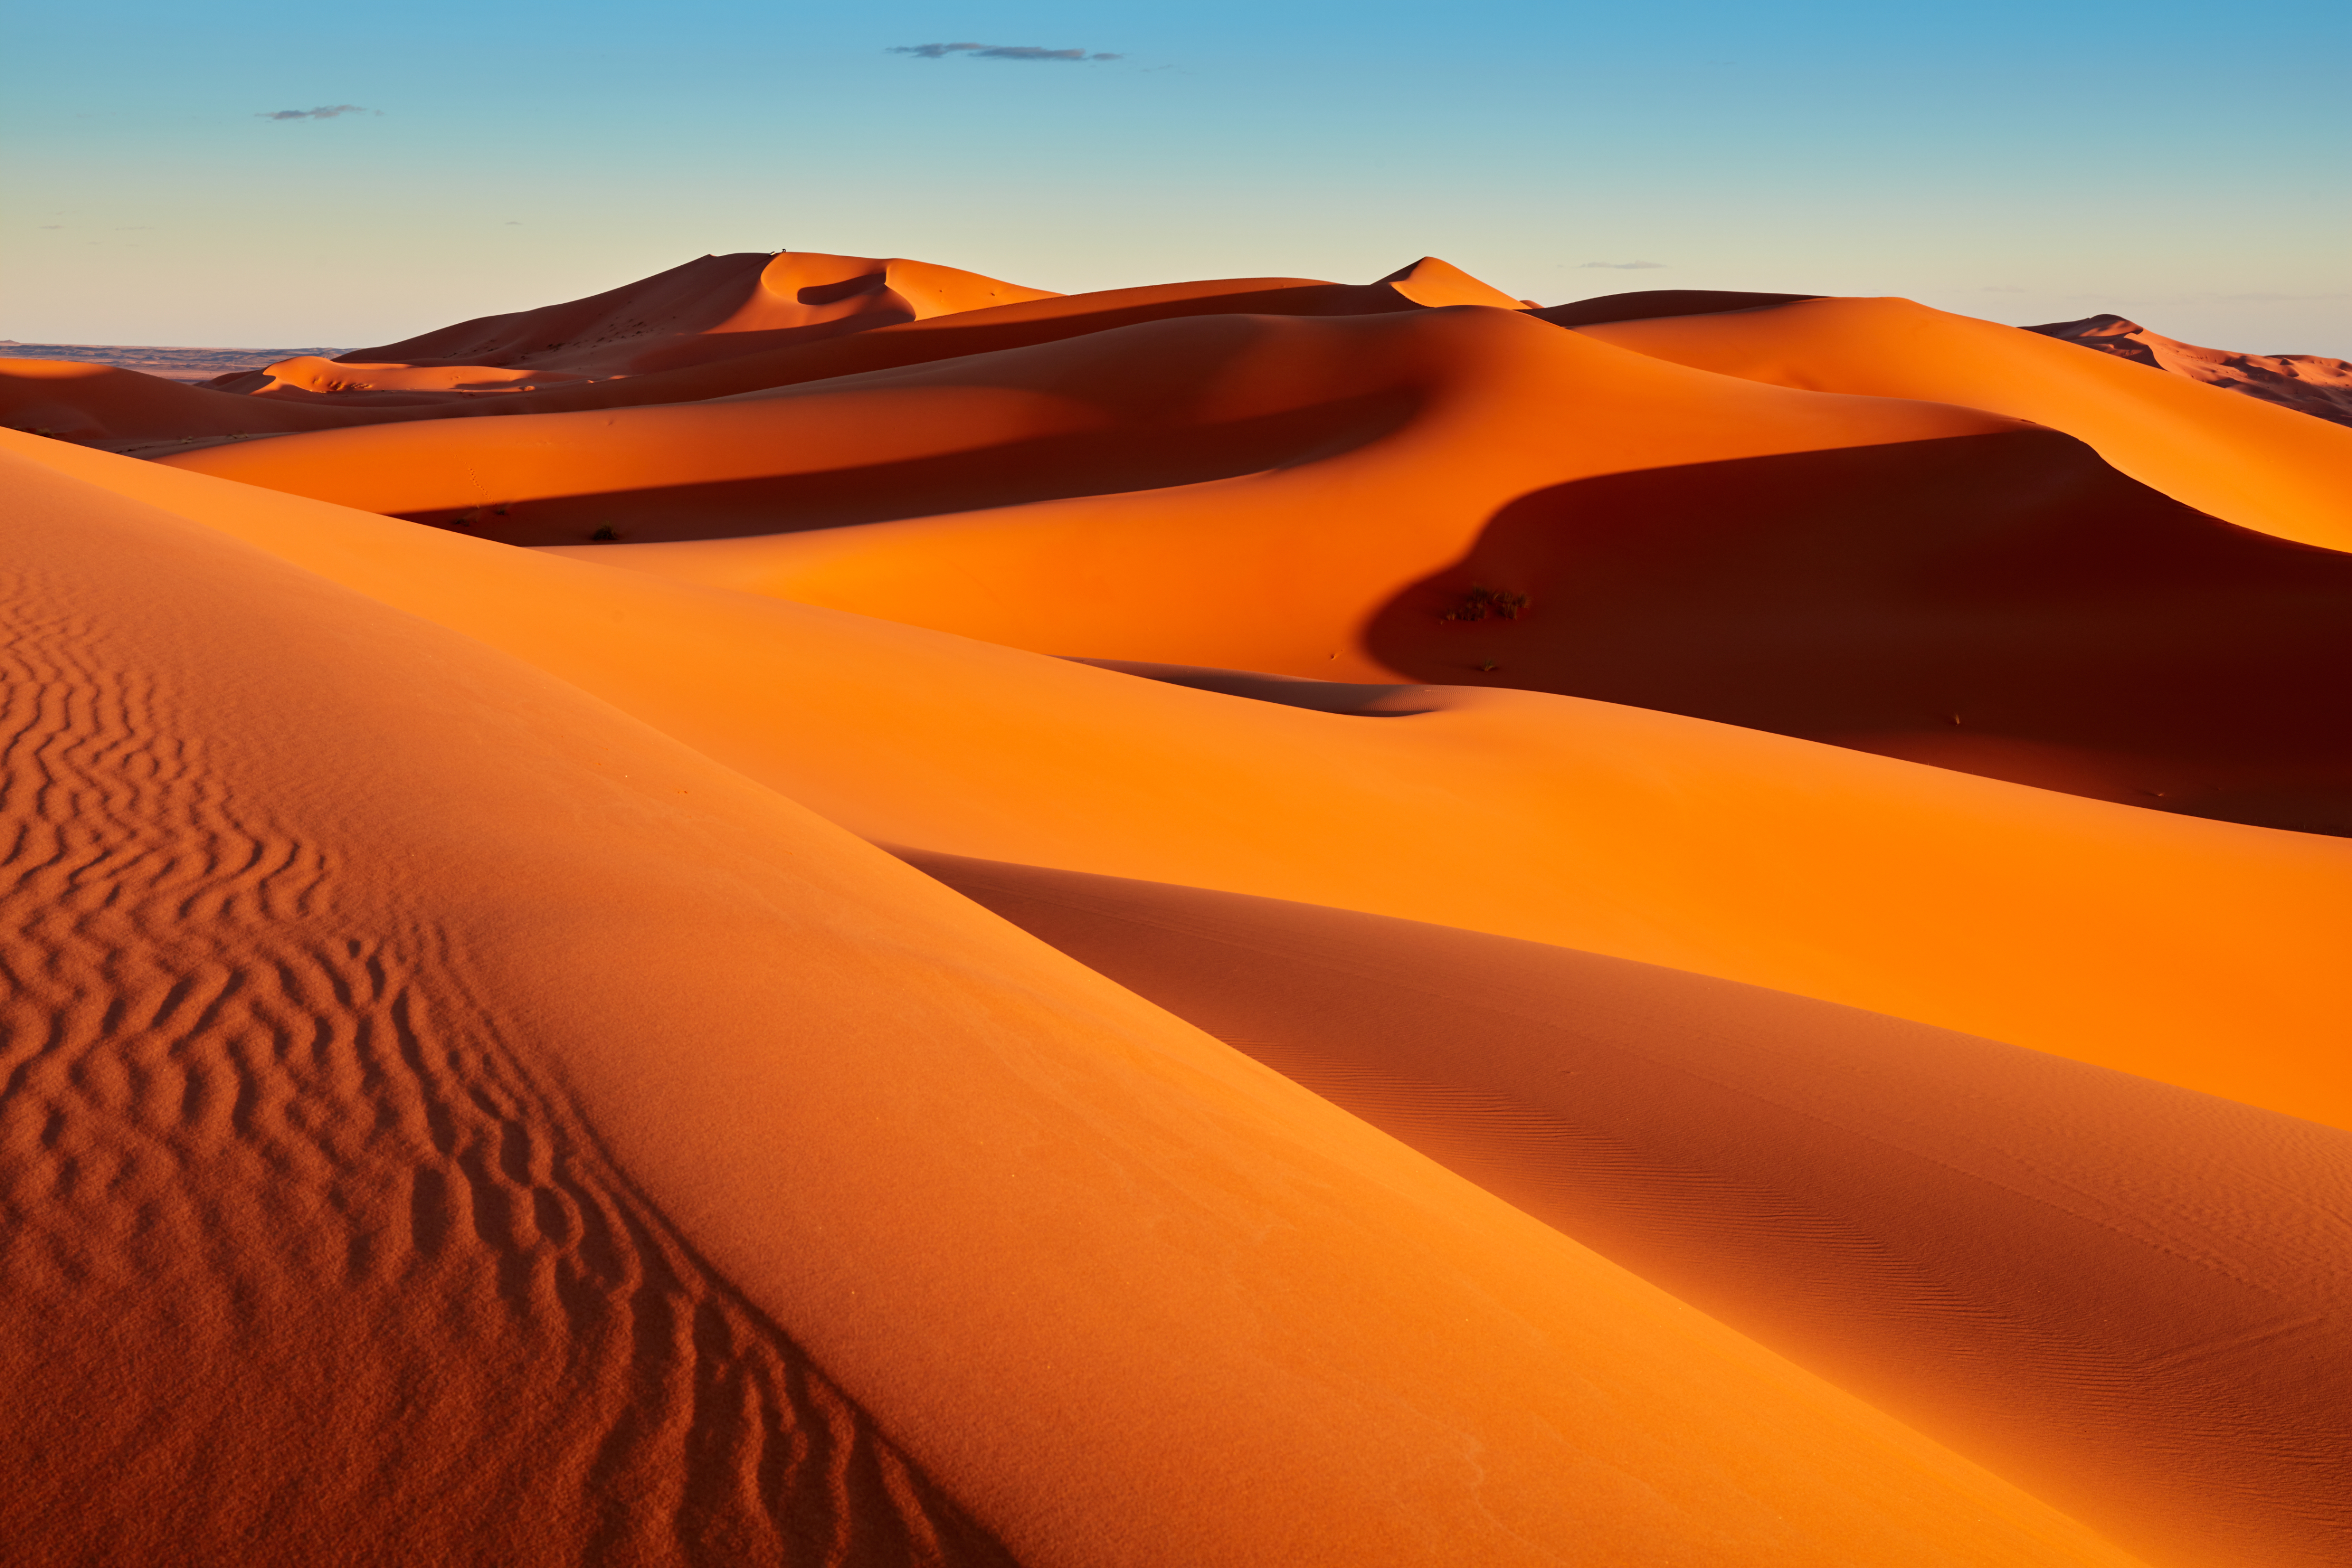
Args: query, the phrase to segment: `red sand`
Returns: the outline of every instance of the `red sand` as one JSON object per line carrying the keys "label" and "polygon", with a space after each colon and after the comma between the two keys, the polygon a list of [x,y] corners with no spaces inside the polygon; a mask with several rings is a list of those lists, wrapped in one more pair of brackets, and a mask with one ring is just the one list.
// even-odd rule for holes
{"label": "red sand", "polygon": [[1053,297],[926,264],[797,254],[709,258],[616,291],[206,389],[82,364],[0,375],[0,434],[12,580],[0,1184],[8,1206],[3,1531],[51,1561],[667,1563],[2053,1564],[2315,1568],[2352,1555],[2345,1311],[2347,813],[2344,430],[2072,344],[1895,302],[1653,291],[1537,309],[1431,258],[1362,287],[1264,277]]}

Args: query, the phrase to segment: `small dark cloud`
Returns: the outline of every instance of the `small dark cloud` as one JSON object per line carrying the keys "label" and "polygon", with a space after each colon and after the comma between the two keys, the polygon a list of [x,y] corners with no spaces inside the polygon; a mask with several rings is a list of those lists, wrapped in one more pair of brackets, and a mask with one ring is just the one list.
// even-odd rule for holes
{"label": "small dark cloud", "polygon": [[1079,48],[1055,50],[1026,46],[993,46],[973,42],[952,42],[896,47],[884,51],[934,60],[961,52],[971,57],[1030,61],[1108,61],[1125,57],[1119,54],[1091,52]]}
{"label": "small dark cloud", "polygon": [[345,104],[333,106],[322,106],[306,110],[286,110],[257,114],[256,117],[277,121],[329,120],[344,114],[369,112],[360,106]]}
{"label": "small dark cloud", "polygon": [[1665,268],[1669,265],[1647,260],[1638,260],[1616,263],[1601,261],[1591,261],[1579,265],[1580,269],[1646,270]]}

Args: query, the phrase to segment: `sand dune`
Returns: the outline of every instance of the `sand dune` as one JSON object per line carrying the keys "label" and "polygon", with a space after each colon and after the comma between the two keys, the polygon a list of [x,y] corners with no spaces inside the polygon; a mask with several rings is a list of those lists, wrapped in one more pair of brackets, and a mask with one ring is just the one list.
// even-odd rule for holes
{"label": "sand dune", "polygon": [[24,359],[71,361],[117,366],[166,380],[201,382],[240,371],[262,369],[279,360],[306,355],[331,356],[344,350],[320,347],[269,350],[205,347],[26,343],[0,340],[0,361]]}
{"label": "sand dune", "polygon": [[[502,1561],[742,1561],[797,1540],[837,1561],[1238,1562],[1498,1563],[1684,1557],[1738,1563],[2126,1563],[2080,1527],[727,768],[511,660],[107,490],[11,457],[17,668],[8,798],[20,805],[11,969],[28,977],[7,1104],[20,1228],[11,1321],[110,1307],[109,1346],[12,1386],[11,1441],[33,1432],[40,1485],[10,1490],[17,1539],[87,1542],[140,1479],[180,1562],[496,1552]],[[479,1319],[597,1394],[526,1409],[468,1356]],[[150,1463],[124,1477],[115,1447],[133,1432]],[[630,1444],[646,1458],[650,1496],[627,1490]],[[95,1427],[65,1413],[103,1389]],[[306,1405],[333,1377],[334,1421]]]}
{"label": "sand dune", "polygon": [[333,362],[361,369],[375,366],[530,368],[603,377],[677,368],[748,351],[981,308],[1055,297],[1044,291],[929,263],[786,251],[709,256],[607,292],[564,304],[469,320],[387,345],[350,350]]}
{"label": "sand dune", "polygon": [[1533,944],[1272,900],[944,856],[915,855],[914,863],[1095,968],[1212,1032],[1685,1299],[1873,1398],[2160,1562],[2333,1563],[2352,1534],[2352,1350],[2343,1342],[2352,1283],[2352,1134],[2032,1052],[1777,993]]}
{"label": "sand dune", "polygon": [[1812,300],[1758,310],[1601,324],[1576,329],[1601,340],[1685,365],[1785,386],[1960,403],[2042,423],[2084,441],[2120,471],[2190,507],[2243,528],[2333,549],[2352,549],[2352,506],[2341,476],[2352,461],[2352,431],[2294,417],[2290,411],[2105,354],[2087,354],[2050,338],[1934,310],[1900,298]]}
{"label": "sand dune", "polygon": [[2352,362],[2305,354],[2263,355],[2202,348],[2167,338],[2124,318],[2105,313],[2078,320],[2030,327],[2024,329],[2095,350],[2343,424],[2352,424]]}
{"label": "sand dune", "polygon": [[2336,1049],[2345,998],[2336,936],[2352,843],[2143,811],[1694,719],[1545,694],[1450,686],[1351,693],[1352,706],[1419,716],[1371,720],[1292,706],[1281,684],[1259,683],[1270,701],[1229,697],[885,622],[540,554],[99,454],[54,447],[51,460],[126,494],[162,505],[539,664],[871,839],[941,852],[1281,897],[1544,941],[1769,986],[2062,1054],[2340,1125],[2352,1124],[2352,1080]]}
{"label": "sand dune", "polygon": [[[267,377],[230,383],[271,396],[220,397],[221,387],[191,388],[179,396],[142,381],[58,382],[53,375],[21,381],[0,365],[0,424],[150,456],[173,443],[210,444],[227,434],[276,433],[478,415],[568,412],[688,402],[1051,341],[1118,327],[1177,317],[1242,314],[1352,315],[1419,309],[1415,295],[1457,295],[1492,305],[1507,299],[1445,264],[1426,258],[1373,285],[1350,286],[1287,278],[1223,279],[1028,299],[887,324],[883,314],[853,314],[833,329],[782,344],[739,333],[728,340],[727,357],[581,382],[569,372],[537,374],[515,366],[374,366],[365,372],[370,387],[313,396],[305,376],[341,385],[355,373],[347,366],[299,366],[289,385]],[[450,329],[428,336],[437,348],[460,340]],[[354,352],[381,356],[406,344]]]}
{"label": "sand dune", "polygon": [[0,1537],[45,1562],[994,1564],[1589,1563],[2316,1568],[2352,1557],[2345,918],[2352,872],[2346,429],[2223,388],[2294,373],[2119,329],[2072,342],[1887,300],[1656,289],[1538,307],[1428,256],[1368,285],[1234,277],[1061,297],[927,263],[797,252],[709,257],[601,295],[193,387],[101,364],[0,361],[0,482],[9,497],[0,896]]}
{"label": "sand dune", "polygon": [[[1731,377],[1679,373],[1496,311],[1439,311],[1328,320],[1223,317],[1128,326],[1058,342],[690,405],[327,433],[163,458],[173,465],[527,545],[618,539],[637,569],[888,617],[1045,652],[1327,674],[1338,652],[1362,678],[1504,685],[1635,704],[2140,806],[2302,831],[2352,833],[2352,714],[2339,674],[2352,652],[2352,562],[2225,526],[2126,478],[2067,437],[1948,404],[1764,390]],[[1528,601],[1489,615],[1481,591]],[[637,547],[737,535],[741,543]]]}

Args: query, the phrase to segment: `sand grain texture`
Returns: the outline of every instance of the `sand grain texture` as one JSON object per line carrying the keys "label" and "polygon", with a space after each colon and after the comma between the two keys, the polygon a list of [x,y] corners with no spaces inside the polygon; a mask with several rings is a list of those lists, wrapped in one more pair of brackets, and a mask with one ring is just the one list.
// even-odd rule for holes
{"label": "sand grain texture", "polygon": [[1266,1062],[1628,1267],[2063,1504],[2159,1564],[2334,1563],[2352,1551],[2352,1134],[1979,1040],[1723,981],[1441,927],[1192,889],[919,853],[913,862],[1095,968]]}
{"label": "sand grain texture", "polygon": [[[9,1082],[10,1186],[47,1259],[10,1275],[50,1320],[123,1330],[13,1392],[47,1479],[26,1527],[85,1554],[127,1456],[236,1456],[176,1471],[184,1555],[288,1551],[287,1509],[379,1521],[388,1496],[419,1498],[417,1554],[491,1540],[582,1562],[758,1555],[809,1520],[836,1561],[989,1560],[992,1536],[1022,1563],[1569,1562],[1591,1552],[1773,1564],[2128,1563],[2063,1515],[1811,1377],[750,780],[515,661],[129,499],[11,457],[26,726],[9,792],[37,899],[13,924],[9,962],[27,977]],[[557,1380],[656,1382],[659,1401],[524,1405],[494,1375],[432,1385],[483,1337]],[[668,1512],[617,1492],[593,1467],[655,1424],[676,1447],[649,1467],[684,1495]],[[526,1471],[478,1472],[535,1412],[555,1427]],[[524,1516],[467,1521],[435,1474],[469,1466],[476,1504]],[[341,1453],[339,1497],[301,1497],[320,1448]],[[283,1364],[286,1384],[174,1375]],[[92,1400],[129,1411],[111,1431],[65,1418]],[[610,1509],[641,1534],[614,1545],[594,1533]],[[322,1428],[310,1396],[331,1388],[341,1419]],[[104,669],[152,694],[113,698]]]}

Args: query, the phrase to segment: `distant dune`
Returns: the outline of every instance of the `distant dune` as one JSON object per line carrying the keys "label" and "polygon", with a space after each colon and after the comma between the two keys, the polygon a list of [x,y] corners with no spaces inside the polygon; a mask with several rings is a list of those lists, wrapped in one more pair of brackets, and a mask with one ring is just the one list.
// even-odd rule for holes
{"label": "distant dune", "polygon": [[1894,299],[1654,289],[1541,306],[1427,256],[1368,283],[1243,277],[1064,296],[927,262],[797,252],[708,256],[604,293],[353,350],[0,357],[0,482],[7,485],[0,1113],[0,1533],[27,1562],[968,1565],[1701,1564],[1708,1568],[2334,1568],[2352,1558],[2352,1096],[2345,915],[2352,892],[2352,449],[2335,362],[2192,350],[2113,318],[2022,331]]}
{"label": "distant dune", "polygon": [[2097,315],[2078,320],[2025,328],[2036,332],[2343,424],[2352,424],[2352,362],[2304,354],[2262,355],[2198,347],[2169,339],[2119,316]]}
{"label": "distant dune", "polygon": [[223,376],[260,370],[278,361],[299,356],[332,356],[344,351],[334,348],[271,349],[174,348],[146,346],[24,343],[0,340],[0,360],[64,361],[121,367],[168,381],[205,382]]}

